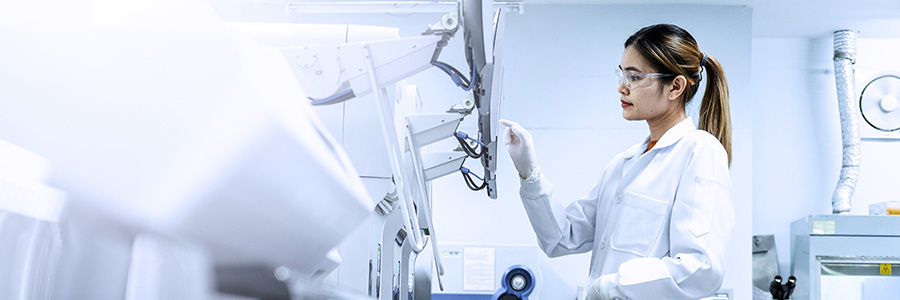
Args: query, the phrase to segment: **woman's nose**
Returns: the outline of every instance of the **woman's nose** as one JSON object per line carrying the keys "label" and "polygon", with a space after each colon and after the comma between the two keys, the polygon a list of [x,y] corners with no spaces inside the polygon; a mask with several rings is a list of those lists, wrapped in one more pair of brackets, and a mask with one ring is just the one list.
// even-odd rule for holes
{"label": "woman's nose", "polygon": [[620,82],[617,89],[620,94],[624,95],[628,95],[629,91],[629,89],[625,86],[624,82]]}

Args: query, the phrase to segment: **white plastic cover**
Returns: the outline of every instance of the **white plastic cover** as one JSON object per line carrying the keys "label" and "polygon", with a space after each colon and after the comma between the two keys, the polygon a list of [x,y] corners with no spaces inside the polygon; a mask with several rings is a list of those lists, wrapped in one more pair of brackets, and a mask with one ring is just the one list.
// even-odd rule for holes
{"label": "white plastic cover", "polygon": [[133,227],[190,240],[212,252],[215,262],[242,262],[289,266],[301,273],[318,271],[319,261],[373,211],[374,204],[341,149],[324,130],[279,52],[261,47],[223,24],[204,1],[83,1],[60,3],[67,14],[55,15],[40,7],[20,3],[0,4],[0,40],[15,47],[0,48],[0,135],[44,156],[55,165],[50,183],[70,193],[71,199]]}

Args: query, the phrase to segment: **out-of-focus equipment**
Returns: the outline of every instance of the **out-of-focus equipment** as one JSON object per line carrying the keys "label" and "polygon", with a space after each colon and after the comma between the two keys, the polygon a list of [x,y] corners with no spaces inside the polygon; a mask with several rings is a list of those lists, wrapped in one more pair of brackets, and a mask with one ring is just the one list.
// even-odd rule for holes
{"label": "out-of-focus equipment", "polygon": [[[69,209],[63,215],[66,227],[59,269],[55,277],[54,298],[102,299],[202,299],[211,294],[213,266],[253,265],[272,270],[284,265],[292,270],[292,279],[319,280],[337,268],[341,260],[335,249],[342,240],[372,215],[375,204],[346,154],[315,113],[279,53],[261,46],[224,25],[204,1],[151,1],[138,14],[140,18],[124,18],[110,24],[100,22],[62,26],[4,26],[0,33],[1,38],[17,45],[17,50],[0,49],[0,96],[4,106],[0,129],[4,137],[48,159],[54,166],[53,184],[71,195]],[[94,2],[94,13],[127,13],[133,6]],[[186,280],[175,280],[173,274],[201,274]],[[0,285],[31,280],[29,276],[3,281]],[[29,263],[22,255],[13,263]],[[41,87],[23,82],[40,82]],[[0,247],[15,245],[3,242]]]}
{"label": "out-of-focus equipment", "polygon": [[532,293],[535,283],[535,277],[528,267],[520,265],[516,265],[511,267],[505,272],[501,278],[501,288],[496,291],[491,300],[527,300],[529,295]]}
{"label": "out-of-focus equipment", "polygon": [[50,162],[43,158],[3,140],[0,140],[0,299],[53,299],[52,292],[62,242],[59,218],[65,203],[65,193],[44,184],[49,174]]}
{"label": "out-of-focus equipment", "polygon": [[754,235],[752,242],[752,256],[753,278],[753,286],[764,291],[768,289],[770,279],[780,274],[775,243],[774,235]]}
{"label": "out-of-focus equipment", "polygon": [[887,202],[882,202],[871,204],[869,206],[869,215],[875,216],[892,215],[900,215],[900,201],[885,201]]}
{"label": "out-of-focus equipment", "polygon": [[816,300],[823,299],[893,299],[900,290],[900,256],[895,249],[900,249],[900,218],[892,216],[818,215],[813,215],[798,220],[792,223],[791,232],[792,273],[796,276],[795,298]]}

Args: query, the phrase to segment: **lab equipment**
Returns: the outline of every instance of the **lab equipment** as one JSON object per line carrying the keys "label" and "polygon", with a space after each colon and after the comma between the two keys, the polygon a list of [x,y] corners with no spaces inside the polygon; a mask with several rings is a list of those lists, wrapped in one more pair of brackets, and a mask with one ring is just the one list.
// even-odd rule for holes
{"label": "lab equipment", "polygon": [[855,73],[854,64],[856,64],[858,32],[851,30],[840,30],[834,32],[834,58],[833,58],[841,127],[842,147],[842,165],[838,181],[832,196],[832,211],[836,214],[849,214],[851,207],[851,200],[856,188],[859,175],[860,148],[859,111],[855,109],[853,98],[855,94]]}
{"label": "lab equipment", "polygon": [[[92,299],[125,298],[128,271],[146,266],[130,259],[154,256],[161,247],[138,253],[130,251],[137,234],[150,234],[199,248],[212,265],[252,264],[272,269],[287,265],[297,278],[320,279],[335,269],[341,260],[331,251],[373,212],[375,204],[348,158],[305,99],[305,95],[279,53],[261,46],[224,25],[204,1],[152,1],[139,17],[115,23],[63,26],[29,26],[7,27],[0,35],[16,42],[19,53],[0,56],[1,72],[4,107],[23,117],[0,120],[5,135],[54,163],[54,181],[69,194],[80,209],[67,212],[71,224],[78,220],[93,220],[95,215],[112,220],[92,231],[75,232],[82,240],[65,244],[55,297]],[[15,79],[53,87],[42,88],[21,84],[7,84]],[[114,4],[94,3],[95,7],[109,8]],[[163,282],[190,285],[194,281]],[[161,255],[159,261],[178,256]]]}
{"label": "lab equipment", "polygon": [[753,280],[753,286],[762,290],[766,290],[769,285],[769,280],[780,274],[775,243],[774,235],[753,235],[752,252]]}
{"label": "lab equipment", "polygon": [[900,219],[892,216],[822,215],[811,215],[795,221],[791,224],[791,251],[792,255],[791,268],[797,280],[793,298],[817,300],[824,299],[893,299],[900,290],[900,257],[895,249],[900,249]]}
{"label": "lab equipment", "polygon": [[[471,69],[469,86],[482,95],[448,111],[425,115],[415,104],[422,102],[415,87],[404,84],[403,79],[430,67],[465,15],[476,19],[456,1],[420,36],[400,38],[398,29],[356,25],[305,27],[301,24],[283,24],[282,31],[255,30],[269,34],[247,38],[247,30],[223,24],[204,1],[155,1],[143,7],[113,6],[141,16],[45,33],[15,28],[0,34],[17,42],[17,55],[1,57],[0,78],[37,82],[58,88],[38,89],[25,85],[5,85],[2,94],[25,117],[0,120],[0,125],[61,166],[55,178],[78,198],[77,218],[89,219],[84,210],[110,219],[110,229],[97,234],[97,239],[108,236],[111,246],[91,244],[95,237],[81,237],[67,260],[71,266],[59,273],[67,287],[58,294],[97,299],[121,291],[153,298],[122,277],[134,278],[133,282],[154,284],[155,274],[168,274],[171,260],[190,256],[193,266],[204,264],[191,249],[197,248],[214,267],[248,265],[270,270],[286,265],[292,282],[324,279],[345,260],[334,248],[346,237],[360,228],[371,233],[358,250],[372,262],[355,266],[375,271],[354,274],[371,274],[372,291],[382,299],[414,297],[403,290],[413,285],[417,254],[438,242],[432,222],[429,181],[458,171],[466,154],[433,146],[435,141],[453,136],[460,119],[478,108],[485,129],[498,111],[500,73],[480,72],[499,64],[482,62]],[[78,277],[82,264],[103,259],[99,248],[122,254],[106,261],[102,275]],[[159,281],[163,290],[191,291],[174,285],[194,286],[196,281]],[[495,30],[488,21],[490,36],[471,40],[471,49],[488,40],[493,47]],[[470,132],[475,138],[492,147],[490,134]],[[494,16],[492,2],[478,2],[486,16]],[[336,108],[348,118],[326,118]],[[33,76],[33,69],[45,71],[50,77]],[[319,45],[299,43],[318,39]]]}
{"label": "lab equipment", "polygon": [[61,248],[63,242],[59,219],[66,202],[66,193],[45,184],[50,170],[50,162],[34,153],[0,139],[0,299],[52,299],[52,291]]}
{"label": "lab equipment", "polygon": [[770,293],[773,297],[775,299],[783,300],[784,292],[782,284],[782,278],[779,274],[779,276],[775,276],[773,280],[770,284],[769,291]]}
{"label": "lab equipment", "polygon": [[771,295],[773,299],[782,300],[789,299],[794,290],[796,286],[796,277],[790,276],[788,280],[782,284],[783,279],[780,275],[776,275],[773,280],[770,284],[769,290]]}
{"label": "lab equipment", "polygon": [[543,287],[545,283],[544,276],[541,270],[541,256],[540,249],[533,245],[492,245],[478,244],[444,243],[440,254],[443,258],[447,272],[445,279],[445,290],[438,290],[434,285],[431,299],[438,300],[462,300],[471,299],[475,300],[508,299],[555,299],[560,296],[558,290],[548,290]]}
{"label": "lab equipment", "polygon": [[214,293],[210,288],[213,275],[210,271],[213,267],[213,263],[206,255],[203,249],[192,244],[153,234],[144,233],[136,236],[131,247],[131,255],[125,290],[125,300],[191,299],[210,299]]}
{"label": "lab equipment", "polygon": [[464,32],[467,51],[467,59],[472,63],[473,69],[478,71],[476,78],[472,78],[473,92],[476,107],[479,114],[478,125],[481,142],[487,145],[486,153],[481,157],[481,163],[484,168],[484,180],[488,196],[493,199],[497,198],[496,183],[496,168],[497,160],[496,155],[499,133],[501,129],[498,124],[500,107],[503,99],[503,71],[502,58],[503,40],[505,32],[505,10],[501,7],[494,13],[494,3],[489,0],[461,0]]}
{"label": "lab equipment", "polygon": [[510,267],[503,275],[501,278],[501,288],[496,291],[491,300],[528,300],[528,297],[534,289],[535,283],[535,277],[528,267],[520,265],[516,265]]}
{"label": "lab equipment", "polygon": [[[303,33],[319,25],[301,24],[231,24],[252,35],[263,44],[277,49],[292,68],[298,82],[310,91],[310,99],[333,133],[337,133],[351,160],[358,165],[363,182],[374,199],[383,199],[375,206],[379,215],[366,223],[370,236],[361,241],[346,242],[357,247],[342,248],[348,259],[340,274],[369,274],[363,279],[341,275],[347,286],[358,287],[365,281],[365,290],[370,296],[381,299],[406,299],[414,297],[414,272],[417,259],[425,249],[431,248],[439,290],[444,272],[438,253],[440,246],[432,218],[430,181],[461,169],[466,156],[479,158],[485,173],[481,186],[469,179],[467,183],[471,189],[487,188],[490,198],[496,198],[495,184],[496,120],[499,109],[501,78],[499,55],[497,44],[502,44],[502,8],[495,15],[493,2],[466,0],[438,11],[433,11],[435,6],[423,5],[423,12],[445,12],[443,17],[419,36],[401,38],[396,30],[366,28],[371,32],[387,33],[371,37],[361,34],[354,36],[335,30],[332,37]],[[431,67],[439,68],[451,76],[451,82],[473,93],[472,97],[442,113],[422,113],[418,88],[426,87],[407,85],[404,79]],[[431,145],[454,135],[461,120],[475,109],[479,111],[479,131],[470,138],[481,144],[478,150],[460,152]],[[355,13],[394,9],[371,2],[348,6],[341,2],[289,3],[288,11],[301,13]],[[460,27],[464,29],[465,51],[469,68],[467,75],[448,64],[438,60],[443,48]],[[494,27],[482,21],[495,22]]]}
{"label": "lab equipment", "polygon": [[[502,47],[505,28],[505,9],[509,7],[513,11],[522,11],[522,2],[509,2],[496,6],[492,1],[470,0],[461,0],[456,2],[416,3],[410,8],[408,3],[392,3],[381,1],[359,2],[336,2],[291,3],[287,4],[287,11],[294,13],[322,13],[423,12],[427,13],[446,12],[440,21],[431,26],[419,37],[393,38],[381,41],[373,40],[363,43],[343,43],[334,51],[334,43],[315,45],[304,45],[293,52],[284,54],[291,60],[298,60],[297,64],[292,65],[302,85],[324,92],[310,94],[315,105],[335,104],[356,97],[363,96],[379,88],[388,86],[432,66],[447,72],[455,84],[472,93],[474,105],[478,112],[478,138],[485,148],[484,154],[478,157],[484,169],[484,186],[489,197],[496,199],[496,143],[499,130],[497,123],[502,93]],[[461,26],[464,34],[465,52],[469,69],[469,78],[455,68],[438,60],[442,48]],[[377,76],[366,76],[369,68],[366,61],[371,57],[372,67]],[[432,59],[422,60],[427,55]]]}

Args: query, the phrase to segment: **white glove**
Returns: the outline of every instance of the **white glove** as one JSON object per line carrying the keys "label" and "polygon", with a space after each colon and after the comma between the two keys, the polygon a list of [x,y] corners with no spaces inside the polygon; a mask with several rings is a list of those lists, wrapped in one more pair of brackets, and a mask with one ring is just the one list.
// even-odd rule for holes
{"label": "white glove", "polygon": [[534,149],[532,135],[519,124],[511,121],[500,119],[499,123],[507,127],[504,133],[505,143],[508,147],[509,154],[521,178],[526,180],[537,168],[536,155]]}
{"label": "white glove", "polygon": [[608,274],[602,276],[594,281],[592,284],[585,289],[585,295],[581,298],[584,300],[610,300],[610,295],[609,290],[613,284],[614,277],[618,274]]}

